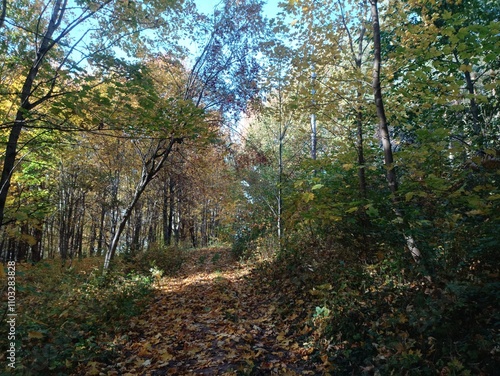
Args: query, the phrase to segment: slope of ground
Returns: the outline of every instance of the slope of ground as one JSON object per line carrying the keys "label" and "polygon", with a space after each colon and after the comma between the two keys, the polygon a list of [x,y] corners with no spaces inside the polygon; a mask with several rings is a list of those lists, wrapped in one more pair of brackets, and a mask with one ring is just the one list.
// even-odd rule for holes
{"label": "slope of ground", "polygon": [[179,275],[173,278],[165,278],[160,281],[154,302],[143,314],[131,323],[130,330],[116,342],[121,356],[112,366],[93,362],[78,371],[91,375],[226,375],[313,375],[322,374],[322,364],[312,365],[311,358],[312,350],[291,335],[290,325],[297,316],[285,317],[279,311],[277,301],[280,297],[280,290],[270,287],[266,280],[257,276],[252,266],[233,261],[228,250],[210,249],[193,252]]}

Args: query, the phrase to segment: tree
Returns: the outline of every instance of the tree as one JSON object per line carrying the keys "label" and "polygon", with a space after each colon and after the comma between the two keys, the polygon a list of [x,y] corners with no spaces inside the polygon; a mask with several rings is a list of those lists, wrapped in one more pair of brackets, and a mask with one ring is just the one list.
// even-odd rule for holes
{"label": "tree", "polygon": [[[150,109],[143,105],[135,110],[147,110],[138,122],[143,124],[139,127],[159,130],[158,138],[149,139],[145,145],[138,145],[137,149],[142,161],[142,172],[133,196],[122,215],[105,258],[104,270],[107,270],[116,251],[120,237],[134,208],[145,189],[166,163],[175,145],[190,139],[203,143],[216,140],[220,120],[229,115],[237,116],[239,111],[246,109],[257,92],[256,80],[258,72],[252,39],[258,32],[261,3],[254,1],[236,3],[223,3],[223,12],[215,11],[212,21],[203,17],[208,23],[201,23],[201,31],[208,33],[209,37],[188,75],[182,75],[169,86],[173,93],[162,87],[162,82],[158,76],[141,76],[138,82],[141,92],[137,100],[142,104],[149,104]],[[168,72],[171,78],[176,76],[173,72],[178,70],[181,65],[162,62],[159,66]],[[163,99],[170,94],[174,96]]]}
{"label": "tree", "polygon": [[[374,48],[373,85],[374,98],[377,111],[377,115],[379,120],[379,128],[380,136],[384,153],[384,160],[389,187],[394,199],[395,210],[396,215],[403,220],[403,216],[398,206],[399,204],[397,196],[398,190],[398,185],[392,150],[392,146],[387,121],[381,87],[380,76],[382,62],[381,53],[381,37],[378,8],[378,0],[370,0],[373,32]],[[416,262],[420,261],[421,255],[420,251],[417,247],[412,235],[405,235],[406,242],[409,250],[413,258]]]}
{"label": "tree", "polygon": [[[268,81],[264,86],[267,88],[267,92],[265,105],[262,109],[261,127],[269,126],[271,134],[265,135],[260,138],[257,132],[248,140],[253,144],[262,143],[262,138],[270,141],[274,144],[278,144],[277,156],[271,145],[260,145],[264,153],[277,162],[277,172],[276,185],[277,189],[276,206],[276,211],[271,207],[276,218],[276,228],[278,243],[278,247],[280,250],[284,231],[283,215],[285,175],[284,177],[285,161],[285,138],[292,124],[291,110],[286,106],[290,103],[287,91],[292,88],[289,76],[292,52],[290,48],[286,47],[282,41],[278,41],[269,43],[267,55],[268,57],[267,77]],[[251,136],[253,132],[251,130],[247,136]],[[274,126],[278,126],[276,130],[272,129]]]}
{"label": "tree", "polygon": [[[478,255],[492,254],[487,242],[478,239],[487,239],[495,230],[483,223],[495,223],[493,212],[494,202],[488,202],[482,192],[495,195],[492,185],[498,139],[498,101],[495,91],[498,74],[498,43],[494,43],[499,30],[498,5],[489,1],[437,2],[418,1],[397,3],[385,12],[382,56],[386,59],[384,75],[387,81],[385,92],[389,124],[393,125],[394,136],[398,138],[396,158],[400,176],[399,195],[405,208],[404,214],[412,228],[412,232],[419,237],[419,244],[427,264],[433,264],[435,270],[445,269]],[[454,236],[449,235],[451,222]],[[444,243],[446,252],[439,251]],[[466,243],[459,239],[469,239]],[[484,213],[474,215],[465,213]]]}
{"label": "tree", "polygon": [[[142,28],[155,26],[158,22],[145,21],[152,8],[130,2],[125,5],[115,0],[105,0],[97,2],[78,2],[72,5],[66,0],[58,0],[45,3],[39,0],[29,1],[17,2],[11,8],[12,17],[5,18],[5,23],[9,25],[4,31],[8,37],[18,42],[18,49],[22,56],[15,56],[16,48],[10,47],[15,55],[9,57],[23,62],[23,66],[20,91],[5,96],[16,98],[13,117],[4,123],[10,128],[8,136],[0,181],[0,225],[4,224],[5,208],[12,177],[15,170],[21,132],[27,127],[32,126],[35,121],[45,121],[35,112],[47,104],[61,98],[68,98],[64,105],[71,107],[71,95],[86,94],[85,85],[85,77],[81,78],[81,63],[90,63],[90,59],[104,63],[103,54],[127,35],[138,34]],[[96,24],[113,19],[111,30],[116,34],[100,33],[105,35],[104,41],[100,36]],[[167,1],[164,5],[160,2],[153,15],[159,17],[158,9],[165,10],[172,6]],[[87,44],[86,38],[93,31],[97,42]],[[86,51],[78,50],[80,45],[85,45]],[[26,43],[25,38],[31,43]]]}
{"label": "tree", "polygon": [[[126,126],[132,142],[139,158],[141,171],[138,180],[135,185],[135,190],[127,204],[120,214],[115,228],[113,228],[112,237],[104,262],[104,270],[108,269],[111,261],[115,254],[122,234],[134,210],[146,188],[162,169],[169,158],[176,144],[181,144],[186,138],[207,137],[200,133],[209,132],[208,127],[202,126],[203,116],[203,111],[197,108],[195,104],[188,100],[179,99],[178,93],[170,91],[168,87],[155,84],[147,66],[131,70],[132,78],[125,86],[127,94],[134,92],[134,97],[129,97],[122,111],[121,119],[128,119]],[[120,124],[120,128],[125,128],[125,124]]]}

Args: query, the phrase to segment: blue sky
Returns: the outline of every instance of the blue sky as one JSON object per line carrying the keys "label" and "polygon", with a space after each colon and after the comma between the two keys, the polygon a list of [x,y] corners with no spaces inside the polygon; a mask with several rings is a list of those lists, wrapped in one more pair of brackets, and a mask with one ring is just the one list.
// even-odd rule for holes
{"label": "blue sky", "polygon": [[[195,0],[199,10],[203,11],[205,13],[211,13],[215,6],[221,2],[221,0]],[[275,17],[279,10],[278,4],[281,0],[267,0],[264,9],[264,15],[271,18]],[[232,0],[235,1],[237,0]]]}

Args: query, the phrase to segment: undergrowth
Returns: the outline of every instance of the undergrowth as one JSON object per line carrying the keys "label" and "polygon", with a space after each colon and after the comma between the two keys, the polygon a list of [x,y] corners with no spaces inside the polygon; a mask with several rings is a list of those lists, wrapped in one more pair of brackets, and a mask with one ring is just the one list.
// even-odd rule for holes
{"label": "undergrowth", "polygon": [[[79,365],[91,361],[111,362],[117,351],[115,337],[125,328],[132,317],[137,315],[147,306],[153,292],[155,279],[163,275],[175,272],[179,266],[178,257],[173,264],[173,250],[165,251],[157,250],[131,258],[121,257],[114,260],[113,268],[104,277],[100,267],[104,261],[100,258],[89,258],[73,262],[71,266],[61,266],[61,262],[56,260],[43,261],[35,265],[18,263],[16,279],[16,344],[17,348],[16,357],[17,362],[15,372],[4,367],[3,372],[19,375],[68,375]],[[0,346],[2,367],[7,366],[6,354],[7,348],[6,338],[0,338]],[[1,311],[4,316],[1,326],[5,326],[6,299],[2,299]]]}
{"label": "undergrowth", "polygon": [[484,275],[479,278],[458,275],[453,279],[430,278],[389,252],[384,257],[369,263],[351,259],[346,254],[347,250],[319,250],[311,248],[305,251],[286,251],[272,264],[262,270],[283,293],[279,302],[282,319],[292,317],[296,318],[291,330],[300,341],[311,348],[312,354],[310,360],[322,365],[327,375],[497,375],[500,362],[500,283],[495,273],[489,278]]}

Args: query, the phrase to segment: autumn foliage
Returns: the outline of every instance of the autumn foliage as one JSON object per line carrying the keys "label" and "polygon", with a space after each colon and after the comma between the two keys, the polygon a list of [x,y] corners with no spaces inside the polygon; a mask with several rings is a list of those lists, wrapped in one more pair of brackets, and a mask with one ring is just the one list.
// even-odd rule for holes
{"label": "autumn foliage", "polygon": [[[260,0],[221,0],[208,12],[193,0],[4,0],[0,2],[0,259],[9,268],[1,268],[0,373],[35,375],[493,375],[499,374],[500,176],[500,25],[498,0],[281,1],[277,8]],[[15,278],[16,341],[7,341],[9,305]],[[6,366],[8,351],[17,353],[15,368]]]}

